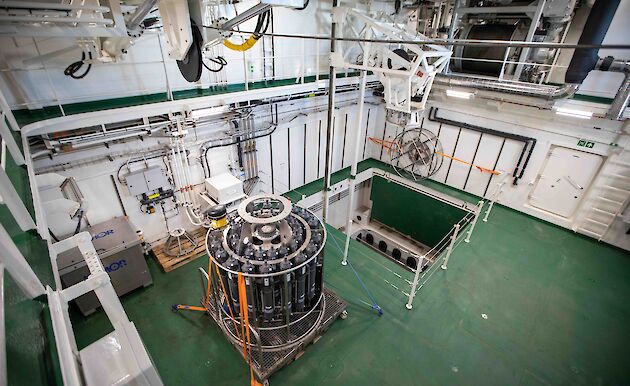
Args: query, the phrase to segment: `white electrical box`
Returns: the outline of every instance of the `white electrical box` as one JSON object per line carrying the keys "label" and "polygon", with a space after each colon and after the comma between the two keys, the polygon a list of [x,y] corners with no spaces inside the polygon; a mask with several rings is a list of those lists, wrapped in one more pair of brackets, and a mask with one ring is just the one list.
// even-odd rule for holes
{"label": "white electrical box", "polygon": [[226,205],[241,199],[246,196],[243,191],[243,182],[229,173],[224,173],[219,175],[205,179],[205,185],[208,196],[214,200],[217,204]]}
{"label": "white electrical box", "polygon": [[162,169],[158,166],[154,166],[146,169],[144,169],[131,173],[125,177],[129,191],[134,196],[150,193],[160,188],[167,190],[170,185]]}

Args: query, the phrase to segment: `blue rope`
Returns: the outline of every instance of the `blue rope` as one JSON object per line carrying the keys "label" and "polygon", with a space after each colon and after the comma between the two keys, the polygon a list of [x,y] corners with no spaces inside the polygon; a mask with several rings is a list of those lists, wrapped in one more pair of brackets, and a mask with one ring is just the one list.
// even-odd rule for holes
{"label": "blue rope", "polygon": [[[371,308],[377,311],[379,316],[383,315],[383,309],[379,306],[369,290],[366,286],[349,260],[346,260],[349,266],[365,291],[371,300],[372,302]],[[329,233],[338,250],[340,251],[343,257],[343,251],[337,242],[335,236]]]}

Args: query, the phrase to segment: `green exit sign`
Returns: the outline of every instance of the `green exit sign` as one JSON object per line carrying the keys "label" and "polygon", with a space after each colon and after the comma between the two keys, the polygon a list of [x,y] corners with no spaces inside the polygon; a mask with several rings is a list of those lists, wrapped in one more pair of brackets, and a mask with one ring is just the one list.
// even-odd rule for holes
{"label": "green exit sign", "polygon": [[581,147],[590,148],[594,148],[595,143],[594,142],[583,139],[580,139],[577,144],[577,146]]}

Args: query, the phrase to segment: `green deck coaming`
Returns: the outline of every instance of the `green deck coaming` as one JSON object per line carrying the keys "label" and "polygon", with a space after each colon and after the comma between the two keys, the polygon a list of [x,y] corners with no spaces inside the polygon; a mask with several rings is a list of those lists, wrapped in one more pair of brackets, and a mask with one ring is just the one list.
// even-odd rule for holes
{"label": "green deck coaming", "polygon": [[[168,101],[168,95],[165,93],[157,93],[93,101],[64,104],[62,106],[66,115],[71,115],[89,112],[136,106],[154,103],[164,102]],[[177,100],[224,94],[228,93],[246,91],[245,83],[238,83],[222,86],[212,86],[205,88],[196,88],[174,91],[172,99]],[[61,109],[56,105],[35,109],[19,109],[12,111],[21,126],[43,120],[62,116]],[[283,79],[253,82],[248,83],[247,89],[251,90],[285,86],[300,84],[295,77],[294,78]],[[349,72],[347,73],[337,73],[337,78],[358,76],[358,72]],[[303,83],[312,83],[318,79],[314,76],[306,76]],[[328,74],[323,74],[319,76],[319,80],[323,80],[328,79]]]}
{"label": "green deck coaming", "polygon": [[[383,266],[409,280],[410,273],[364,246],[350,241],[350,261],[386,313],[380,318],[362,302],[369,301],[350,269],[340,265],[341,253],[332,239],[342,246],[344,236],[332,228],[326,250],[325,284],[349,301],[349,319],[335,322],[329,331],[298,360],[271,378],[272,385],[357,384],[471,384],[522,385],[537,384],[625,384],[630,378],[627,349],[630,344],[630,310],[626,305],[630,289],[630,258],[628,253],[496,204],[488,223],[479,222],[470,244],[462,244],[454,251],[447,271],[438,270],[420,292],[411,311],[404,309],[404,295],[384,280],[404,288],[404,282]],[[136,325],[166,385],[247,384],[249,375],[246,365],[207,316],[200,313],[169,310],[172,303],[198,304],[201,296],[198,267],[205,267],[208,261],[203,257],[168,274],[162,273],[153,259],[148,262],[155,284],[122,297],[122,302],[130,318]],[[45,303],[25,299],[8,276],[6,282],[7,344],[10,385],[45,385],[60,384],[51,367]],[[52,283],[46,245],[31,232],[21,233],[7,216],[6,207],[0,206],[2,222],[43,281]],[[87,318],[72,313],[78,342],[81,348],[111,330],[101,311]],[[10,163],[7,170],[22,196],[29,197],[25,171]],[[424,185],[474,203],[475,197],[431,181],[424,181]],[[292,197],[321,189],[321,180],[287,194]],[[374,159],[360,163],[360,170],[388,166]],[[333,183],[349,177],[346,170],[333,174]]]}
{"label": "green deck coaming", "polygon": [[463,210],[426,195],[418,193],[401,185],[375,175],[372,179],[371,194],[371,200],[373,204],[371,212],[371,217],[383,224],[431,248],[436,246],[451,230],[453,226],[464,218],[467,212]]}

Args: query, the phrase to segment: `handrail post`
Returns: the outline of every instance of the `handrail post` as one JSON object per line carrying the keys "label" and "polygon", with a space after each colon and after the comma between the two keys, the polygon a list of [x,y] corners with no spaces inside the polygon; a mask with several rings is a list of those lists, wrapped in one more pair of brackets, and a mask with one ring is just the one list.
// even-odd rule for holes
{"label": "handrail post", "polygon": [[470,238],[474,229],[479,216],[480,215],[485,202],[483,201],[485,200],[481,200],[478,205],[477,208],[473,221],[469,230],[466,237],[465,242],[468,243],[470,242]]}
{"label": "handrail post", "polygon": [[405,306],[408,310],[411,310],[413,305],[413,301],[415,296],[418,282],[421,271],[421,264],[425,259],[427,255],[423,255],[417,260],[420,262],[419,266],[417,266],[408,299],[408,301]]}
{"label": "handrail post", "polygon": [[453,233],[451,237],[451,241],[448,247],[448,248],[443,264],[441,265],[441,269],[446,270],[448,265],[448,262],[450,258],[454,245],[459,233],[460,225],[458,222],[457,224],[455,224],[453,229]]}

